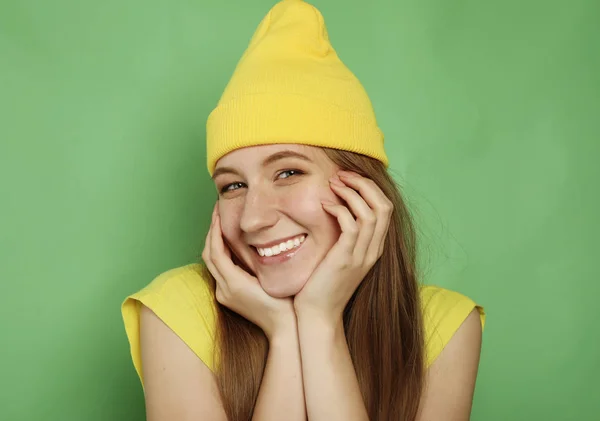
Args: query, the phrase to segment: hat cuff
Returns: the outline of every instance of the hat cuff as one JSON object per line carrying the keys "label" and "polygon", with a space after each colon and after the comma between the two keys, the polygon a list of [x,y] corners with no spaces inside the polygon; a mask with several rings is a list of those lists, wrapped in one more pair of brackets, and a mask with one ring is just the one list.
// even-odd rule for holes
{"label": "hat cuff", "polygon": [[380,161],[387,167],[388,161],[383,145],[384,137],[380,129],[373,123],[375,119],[373,114],[369,115],[350,111],[335,104],[298,94],[261,93],[245,95],[217,106],[210,115],[207,122],[207,159],[208,171],[212,176],[217,161],[229,152],[244,147],[271,144],[300,144],[332,148],[370,156]]}

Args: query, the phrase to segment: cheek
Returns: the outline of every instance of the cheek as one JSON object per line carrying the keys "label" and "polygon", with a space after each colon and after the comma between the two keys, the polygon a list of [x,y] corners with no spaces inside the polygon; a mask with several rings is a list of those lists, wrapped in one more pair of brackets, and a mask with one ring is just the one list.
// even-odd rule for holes
{"label": "cheek", "polygon": [[337,226],[336,220],[322,208],[321,200],[327,200],[339,202],[339,198],[333,193],[328,184],[324,186],[316,185],[308,188],[304,186],[289,194],[286,194],[282,199],[282,204],[297,221],[308,227],[314,227],[318,226],[320,230],[335,231]]}
{"label": "cheek", "polygon": [[280,202],[283,206],[286,209],[298,217],[302,217],[303,220],[318,217],[324,212],[321,204],[321,200],[326,199],[326,192],[324,188],[315,186],[306,187],[305,185],[292,191],[288,191],[287,194],[283,195]]}
{"label": "cheek", "polygon": [[233,244],[238,240],[239,236],[239,222],[242,210],[232,204],[227,204],[219,203],[219,214],[221,222],[221,230],[225,238],[229,242]]}

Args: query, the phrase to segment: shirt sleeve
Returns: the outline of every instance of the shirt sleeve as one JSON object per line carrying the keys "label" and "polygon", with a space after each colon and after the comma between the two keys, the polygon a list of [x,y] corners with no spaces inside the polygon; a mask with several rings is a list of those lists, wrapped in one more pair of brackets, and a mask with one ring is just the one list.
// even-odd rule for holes
{"label": "shirt sleeve", "polygon": [[483,307],[478,305],[469,298],[457,292],[433,286],[426,286],[421,289],[421,303],[423,310],[423,319],[425,334],[425,355],[426,367],[429,367],[439,355],[469,314],[475,309],[479,312],[482,328],[484,327],[486,315]]}
{"label": "shirt sleeve", "polygon": [[206,282],[202,277],[199,264],[193,264],[173,269],[161,274],[143,289],[127,297],[120,307],[128,340],[133,364],[143,386],[140,346],[140,306],[144,305],[154,312],[204,363],[209,369],[214,370],[213,357],[216,315],[212,295]]}

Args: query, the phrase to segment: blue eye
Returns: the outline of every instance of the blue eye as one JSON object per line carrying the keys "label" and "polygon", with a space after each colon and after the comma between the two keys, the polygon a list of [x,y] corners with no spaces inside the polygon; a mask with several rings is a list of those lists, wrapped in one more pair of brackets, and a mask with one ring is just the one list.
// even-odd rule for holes
{"label": "blue eye", "polygon": [[[285,179],[295,175],[299,175],[302,174],[302,171],[293,169],[289,170],[287,170],[283,171],[278,174],[278,178],[283,179]],[[282,176],[285,175],[287,176]]]}
{"label": "blue eye", "polygon": [[240,188],[243,188],[244,184],[240,182],[234,182],[236,183],[232,183],[225,186],[219,191],[222,193],[224,193],[236,190]]}
{"label": "blue eye", "polygon": [[[223,186],[220,190],[220,194],[224,194],[232,192],[236,190],[241,189],[247,187],[245,183],[241,182],[234,182]],[[284,170],[278,173],[276,178],[279,180],[287,179],[291,177],[304,174],[304,172],[299,170],[293,169],[288,170]]]}

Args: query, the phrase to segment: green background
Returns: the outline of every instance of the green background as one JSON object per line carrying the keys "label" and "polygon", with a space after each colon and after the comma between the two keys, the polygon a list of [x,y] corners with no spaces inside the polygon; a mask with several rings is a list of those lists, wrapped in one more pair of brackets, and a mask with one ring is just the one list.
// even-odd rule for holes
{"label": "green background", "polygon": [[[119,308],[121,301],[161,272],[193,261],[201,251],[215,194],[205,167],[204,124],[260,20],[274,3],[270,0],[106,0],[0,0],[0,283],[0,420],[143,420],[143,393],[130,360]],[[368,89],[385,135],[392,171],[404,187],[417,217],[422,240],[424,280],[457,290],[484,304],[489,315],[473,412],[473,420],[599,420],[600,334],[597,323],[599,214],[600,56],[600,3],[595,0],[550,1],[314,0],[325,17],[334,47]]]}

